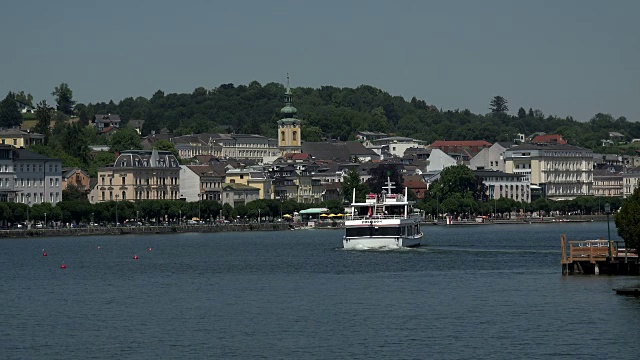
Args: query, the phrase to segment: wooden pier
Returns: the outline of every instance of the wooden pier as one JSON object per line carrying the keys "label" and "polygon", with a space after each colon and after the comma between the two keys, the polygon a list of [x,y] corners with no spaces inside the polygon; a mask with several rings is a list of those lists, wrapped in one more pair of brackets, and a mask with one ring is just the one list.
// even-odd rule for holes
{"label": "wooden pier", "polygon": [[597,275],[601,274],[616,275],[640,275],[639,270],[638,252],[634,249],[628,249],[624,248],[624,242],[620,241],[613,241],[601,239],[597,240],[589,240],[567,241],[566,235],[561,235],[562,275],[587,274],[592,274]]}

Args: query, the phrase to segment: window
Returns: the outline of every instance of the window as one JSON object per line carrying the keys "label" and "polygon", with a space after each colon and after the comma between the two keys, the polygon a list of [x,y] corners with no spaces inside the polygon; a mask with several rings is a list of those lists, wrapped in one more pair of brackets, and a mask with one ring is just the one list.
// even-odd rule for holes
{"label": "window", "polygon": [[125,177],[124,176],[122,177],[121,178],[122,185],[125,185]]}
{"label": "window", "polygon": [[297,132],[295,131],[293,131],[292,136],[293,141],[297,141]]}
{"label": "window", "polygon": [[283,142],[284,144],[285,140],[285,132],[283,131],[281,131],[281,142]]}

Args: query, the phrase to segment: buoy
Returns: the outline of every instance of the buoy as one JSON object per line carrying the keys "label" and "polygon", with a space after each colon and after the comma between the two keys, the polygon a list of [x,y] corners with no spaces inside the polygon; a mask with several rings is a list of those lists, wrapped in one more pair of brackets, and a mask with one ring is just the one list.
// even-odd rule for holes
{"label": "buoy", "polygon": [[67,267],[63,262],[60,266],[61,269],[66,269]]}
{"label": "buoy", "polygon": [[152,251],[152,248],[150,247],[147,249],[150,251]]}
{"label": "buoy", "polygon": [[100,250],[101,250],[101,246],[98,246],[97,249]]}
{"label": "buoy", "polygon": [[138,260],[140,258],[136,255],[134,255],[133,259],[136,260]]}
{"label": "buoy", "polygon": [[47,251],[43,252],[42,256],[46,257],[47,256],[48,256],[47,252],[45,252]]}

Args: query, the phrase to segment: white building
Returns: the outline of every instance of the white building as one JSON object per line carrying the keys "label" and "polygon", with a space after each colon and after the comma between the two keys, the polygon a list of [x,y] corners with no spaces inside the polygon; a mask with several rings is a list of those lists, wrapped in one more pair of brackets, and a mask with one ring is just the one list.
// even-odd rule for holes
{"label": "white building", "polygon": [[532,190],[539,190],[542,197],[558,200],[572,199],[578,196],[592,195],[593,175],[593,154],[592,150],[566,144],[522,144],[505,151],[505,169],[507,173],[517,174],[526,176],[530,182]]}
{"label": "white building", "polygon": [[428,161],[426,172],[439,172],[448,167],[458,165],[458,160],[439,149],[432,149]]}
{"label": "white building", "polygon": [[62,200],[62,161],[58,159],[53,159],[21,148],[13,150],[13,169],[15,173],[15,180],[16,202],[34,205],[32,204],[50,203],[54,206]]}
{"label": "white building", "polygon": [[500,171],[477,170],[473,172],[477,178],[481,178],[486,187],[489,199],[495,199],[506,198],[521,202],[531,202],[531,192],[530,185],[525,176],[518,174],[510,174]]}
{"label": "white building", "polygon": [[505,167],[504,154],[505,150],[511,147],[512,143],[504,143],[496,142],[491,147],[483,149],[471,159],[469,167],[473,170],[486,170],[505,171]]}

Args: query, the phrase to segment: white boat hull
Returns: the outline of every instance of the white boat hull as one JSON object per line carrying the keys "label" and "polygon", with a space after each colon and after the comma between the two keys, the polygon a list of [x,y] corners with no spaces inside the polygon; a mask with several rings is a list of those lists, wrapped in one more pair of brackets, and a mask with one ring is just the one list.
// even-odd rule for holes
{"label": "white boat hull", "polygon": [[422,236],[417,237],[375,237],[353,238],[343,238],[343,247],[346,249],[364,249],[387,248],[415,247],[420,245]]}

